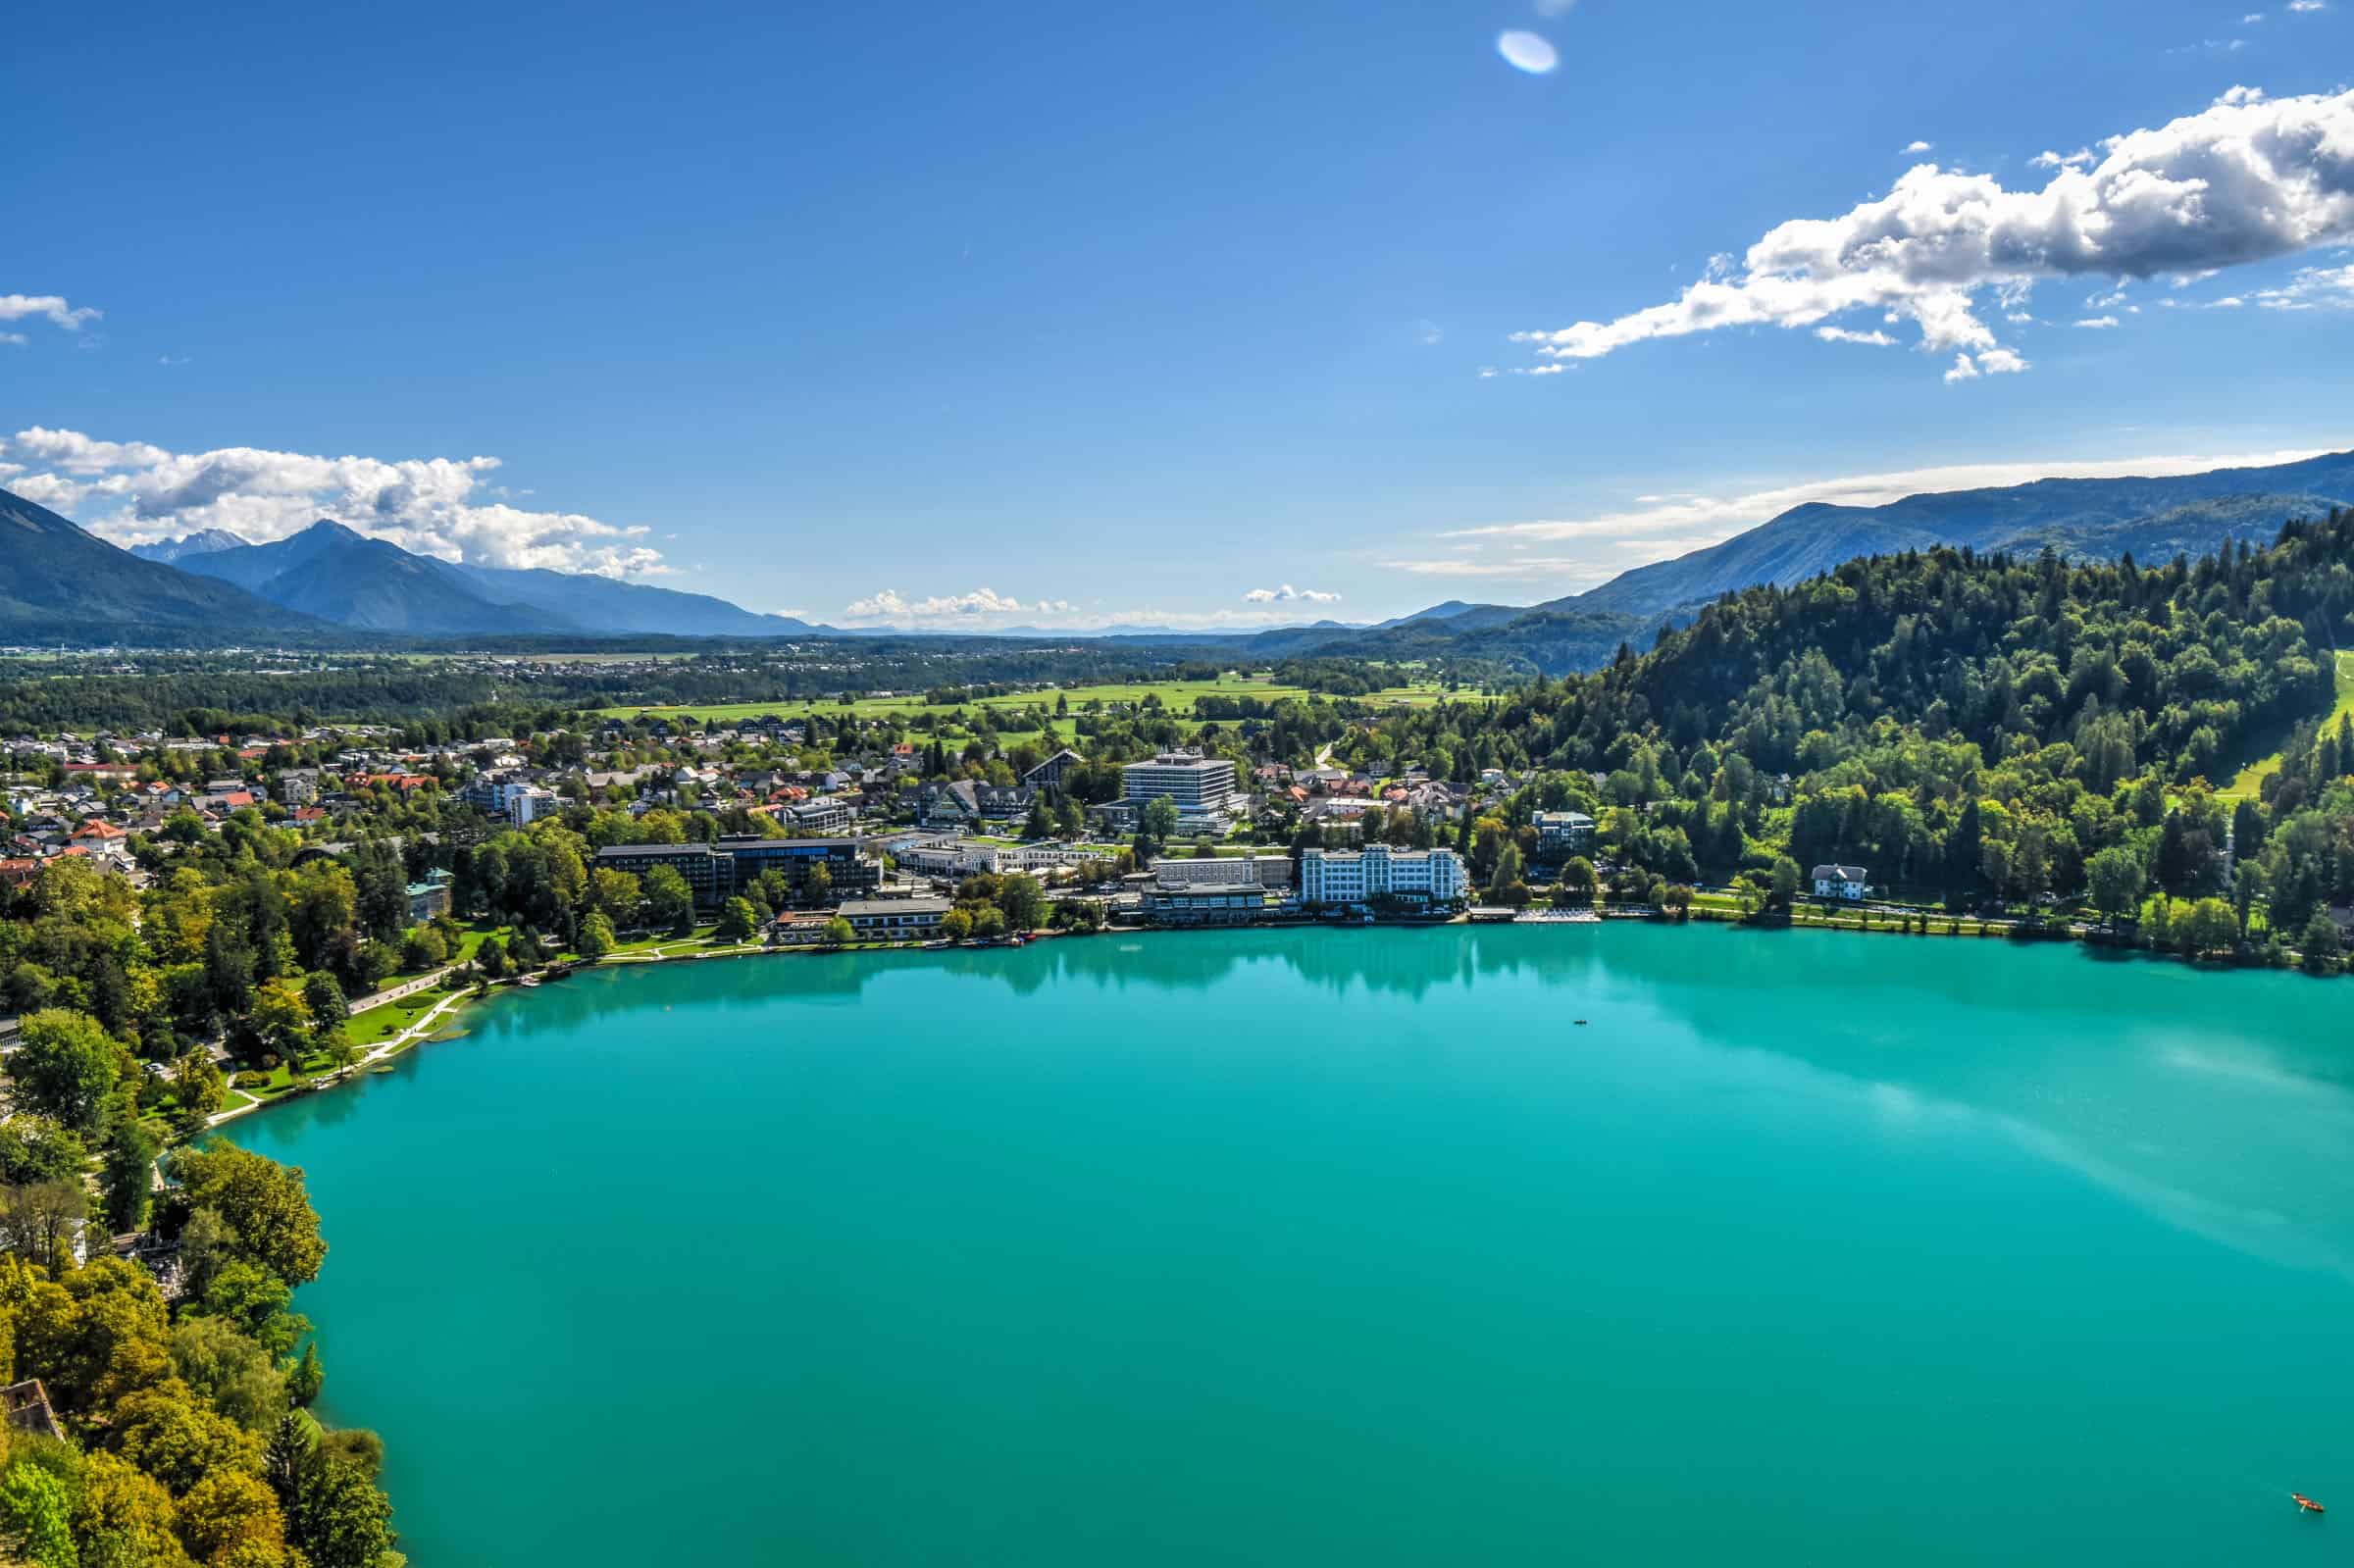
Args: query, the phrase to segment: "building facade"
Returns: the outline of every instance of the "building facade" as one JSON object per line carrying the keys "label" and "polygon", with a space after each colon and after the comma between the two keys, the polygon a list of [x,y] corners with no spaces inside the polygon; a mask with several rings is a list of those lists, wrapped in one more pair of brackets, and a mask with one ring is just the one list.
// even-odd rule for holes
{"label": "building facade", "polygon": [[804,881],[809,867],[824,866],[834,894],[870,890],[880,885],[880,866],[861,852],[861,840],[851,836],[782,839],[737,836],[720,838],[712,843],[617,845],[598,850],[595,859],[597,868],[619,870],[641,878],[658,865],[679,871],[699,905],[714,908],[772,869],[783,870],[794,883]]}
{"label": "building facade", "polygon": [[1450,848],[1404,852],[1376,842],[1359,851],[1303,850],[1300,869],[1302,902],[1311,906],[1345,906],[1382,901],[1426,905],[1460,903],[1468,894],[1468,875],[1462,858]]}
{"label": "building facade", "polygon": [[1592,854],[1597,825],[1592,817],[1578,811],[1535,812],[1531,823],[1537,833],[1539,856],[1551,860],[1563,860]]}
{"label": "building facade", "polygon": [[1294,883],[1294,869],[1289,855],[1247,855],[1210,858],[1183,857],[1158,857],[1149,867],[1157,884],[1174,886],[1250,885],[1265,888],[1289,888]]}
{"label": "building facade", "polygon": [[1817,897],[1855,901],[1864,899],[1868,891],[1868,869],[1860,866],[1828,864],[1814,866],[1810,877]]}
{"label": "building facade", "polygon": [[861,940],[896,940],[924,938],[938,936],[943,919],[954,905],[947,898],[910,898],[852,900],[843,903],[839,912]]}
{"label": "building facade", "polygon": [[1229,760],[1181,751],[1160,753],[1150,761],[1127,764],[1123,769],[1123,797],[1095,809],[1095,814],[1108,826],[1125,832],[1141,824],[1144,809],[1155,800],[1168,800],[1177,811],[1180,834],[1225,833],[1240,802],[1234,766]]}
{"label": "building facade", "polygon": [[1250,924],[1266,917],[1272,908],[1268,889],[1254,883],[1187,885],[1156,882],[1143,889],[1143,908],[1146,918],[1157,926],[1225,926]]}

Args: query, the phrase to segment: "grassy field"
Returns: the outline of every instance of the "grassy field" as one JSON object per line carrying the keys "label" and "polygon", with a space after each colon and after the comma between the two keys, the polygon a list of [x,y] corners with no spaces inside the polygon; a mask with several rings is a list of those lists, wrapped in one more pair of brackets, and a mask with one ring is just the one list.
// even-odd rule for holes
{"label": "grassy field", "polygon": [[381,1043],[403,1031],[453,993],[468,988],[462,982],[445,986],[430,988],[352,1016],[345,1033],[353,1043],[364,1048]]}
{"label": "grassy field", "polygon": [[[1203,696],[1250,697],[1264,701],[1310,694],[1303,687],[1279,684],[1264,676],[1230,674],[1215,681],[1101,683],[973,699],[962,707],[984,706],[998,710],[1041,707],[1052,710],[1059,696],[1076,712],[1092,702],[1109,706],[1139,704],[1150,694],[1156,694],[1173,717],[1191,717],[1196,699]],[[953,710],[927,704],[920,693],[860,697],[846,706],[800,699],[768,702],[694,704],[652,708],[619,707],[600,710],[606,716],[624,718],[691,714],[700,719],[728,721],[777,714],[788,716],[813,710],[830,715],[847,712],[865,718]],[[1363,700],[1380,705],[1429,705],[1449,695],[1435,683],[1410,683],[1387,688]],[[1056,727],[1065,736],[1072,732],[1067,720]],[[1458,697],[1477,697],[1479,693],[1458,692]]]}
{"label": "grassy field", "polygon": [[[2226,798],[2260,798],[2262,781],[2278,771],[2281,756],[2276,753],[2241,770],[2220,794]],[[2354,712],[2354,653],[2341,652],[2336,655],[2336,699],[2328,723],[2333,725],[2343,716]]]}

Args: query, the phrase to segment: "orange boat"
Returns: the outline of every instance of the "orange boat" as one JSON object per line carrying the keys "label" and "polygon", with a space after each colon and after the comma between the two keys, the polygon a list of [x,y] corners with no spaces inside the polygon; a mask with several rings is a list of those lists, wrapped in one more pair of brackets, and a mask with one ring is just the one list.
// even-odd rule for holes
{"label": "orange boat", "polygon": [[2309,1511],[2318,1515],[2326,1511],[2324,1505],[2318,1501],[2300,1492],[2292,1492],[2290,1495],[2301,1511]]}

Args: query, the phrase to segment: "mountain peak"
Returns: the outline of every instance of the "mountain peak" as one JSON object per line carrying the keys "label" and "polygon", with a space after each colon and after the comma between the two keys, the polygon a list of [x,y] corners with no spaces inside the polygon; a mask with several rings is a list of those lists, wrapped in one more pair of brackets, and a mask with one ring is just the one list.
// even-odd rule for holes
{"label": "mountain peak", "polygon": [[174,538],[133,546],[130,552],[142,559],[170,564],[194,556],[246,546],[249,541],[230,531],[219,529],[204,529]]}

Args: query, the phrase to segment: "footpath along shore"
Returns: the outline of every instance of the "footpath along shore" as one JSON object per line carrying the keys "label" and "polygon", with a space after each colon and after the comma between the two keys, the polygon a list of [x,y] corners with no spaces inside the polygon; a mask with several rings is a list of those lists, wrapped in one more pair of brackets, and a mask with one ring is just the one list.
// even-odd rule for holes
{"label": "footpath along shore", "polygon": [[[449,1015],[470,1002],[481,1000],[486,991],[470,986],[447,995],[397,1033],[366,1048],[347,1068],[321,1073],[270,1097],[250,1096],[245,1103],[213,1114],[206,1125],[213,1129],[263,1109],[332,1087],[381,1064],[437,1031]],[[670,950],[692,939],[684,937],[679,943],[662,944],[638,952],[613,954],[593,964],[579,964],[564,971],[672,961],[734,958],[788,950],[747,943],[684,952]],[[454,965],[367,998],[350,1010],[355,1017],[439,985],[464,966]],[[488,989],[523,988],[522,978],[492,982]]]}

